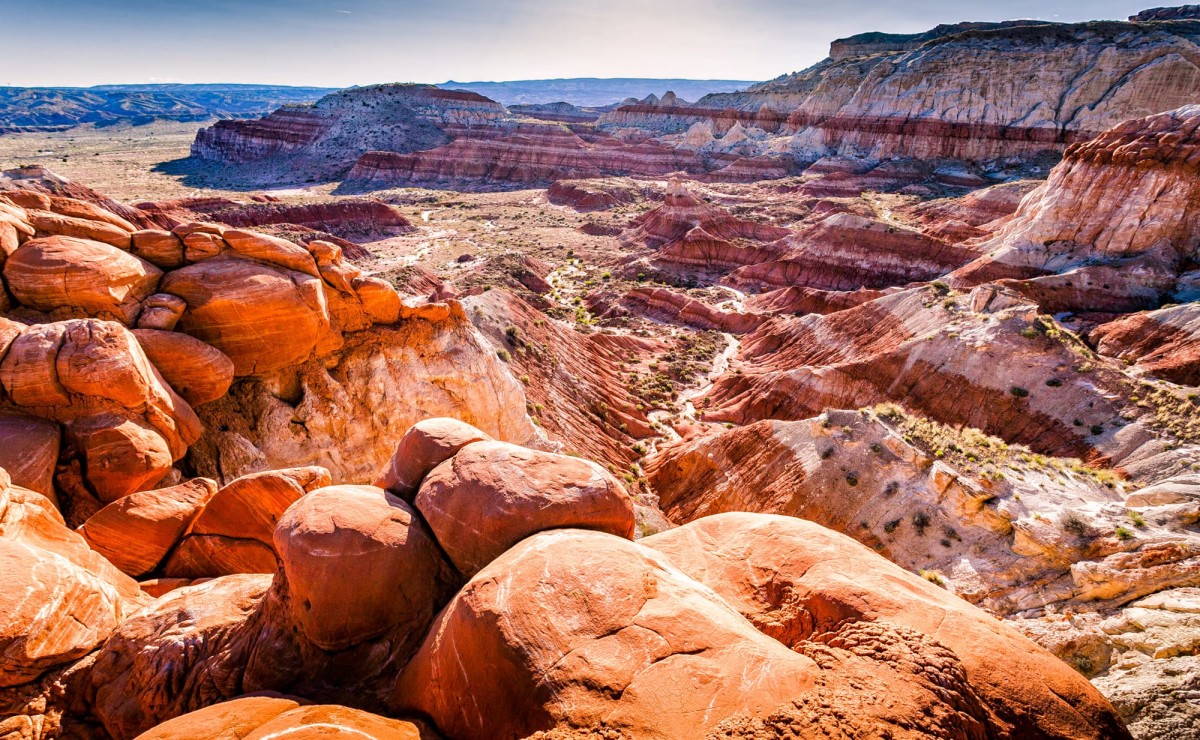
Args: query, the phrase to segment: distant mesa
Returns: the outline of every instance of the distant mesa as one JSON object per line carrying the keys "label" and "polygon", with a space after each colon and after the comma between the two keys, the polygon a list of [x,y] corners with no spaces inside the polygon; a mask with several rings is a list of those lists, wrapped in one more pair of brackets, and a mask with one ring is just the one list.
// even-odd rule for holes
{"label": "distant mesa", "polygon": [[[1200,22],[1192,5],[1142,13],[1133,20],[1062,24],[1031,20],[943,25],[919,34],[866,33],[832,42],[829,58],[803,71],[747,86],[735,81],[551,80],[501,83],[446,83],[442,85],[376,85],[331,93],[314,104],[287,106],[255,121],[222,121],[198,133],[192,152],[194,159],[232,182],[247,184],[285,176],[302,181],[341,181],[348,192],[412,185],[480,189],[545,186],[559,180],[619,176],[663,178],[677,173],[712,182],[749,182],[790,177],[831,157],[858,161],[862,171],[895,160],[966,162],[980,174],[1003,173],[1024,163],[1056,160],[1069,145],[1087,140],[1121,121],[1200,102]],[[703,93],[702,85],[729,86],[735,90]],[[648,83],[669,83],[648,94]]]}

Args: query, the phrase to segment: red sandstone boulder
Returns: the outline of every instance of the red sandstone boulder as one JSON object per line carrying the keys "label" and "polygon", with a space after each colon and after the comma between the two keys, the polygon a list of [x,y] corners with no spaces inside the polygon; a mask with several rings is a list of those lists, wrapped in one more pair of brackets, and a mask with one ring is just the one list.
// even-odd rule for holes
{"label": "red sandstone boulder", "polygon": [[635,525],[633,502],[623,486],[610,474],[594,462],[533,450],[500,442],[484,441],[464,446],[458,454],[437,466],[424,478],[414,502],[451,560],[462,575],[470,577],[524,537],[545,529],[569,527],[592,529],[632,539]]}
{"label": "red sandstone boulder", "polygon": [[48,197],[49,205],[49,210],[61,215],[82,219],[110,224],[126,232],[132,232],[136,230],[135,226],[125,219],[95,204],[69,197],[57,195],[52,195]]}
{"label": "red sandstone boulder", "polygon": [[31,209],[26,211],[29,224],[36,230],[37,236],[42,237],[56,236],[71,237],[102,242],[122,250],[129,250],[131,243],[130,231],[106,222],[73,217],[45,211]]}
{"label": "red sandstone boulder", "polygon": [[443,462],[454,456],[460,449],[474,442],[491,440],[490,436],[470,425],[455,419],[435,418],[418,422],[405,433],[387,465],[377,478],[374,484],[394,495],[411,502],[426,474]]}
{"label": "red sandstone boulder", "polygon": [[390,706],[395,712],[423,712],[450,738],[522,738],[540,730],[611,732],[614,737],[702,738],[724,720],[736,715],[762,716],[805,691],[816,668],[812,660],[763,635],[710,591],[681,573],[656,552],[608,534],[557,529],[528,538],[481,570],[442,611],[423,645],[397,682]]}
{"label": "red sandstone boulder", "polygon": [[166,270],[182,267],[184,263],[184,246],[180,237],[168,231],[152,230],[142,230],[133,232],[131,239],[131,253]]}
{"label": "red sandstone boulder", "polygon": [[424,735],[419,726],[407,721],[391,719],[339,705],[302,705],[294,700],[271,696],[255,696],[240,698],[201,709],[168,721],[138,736],[138,740],[265,740],[284,736],[290,740],[321,740],[338,737],[378,740],[420,740]]}
{"label": "red sandstone boulder", "polygon": [[159,482],[171,469],[174,458],[171,450],[161,435],[146,423],[120,415],[107,413],[75,421],[68,428],[68,439],[88,463],[84,477],[103,503],[115,501],[134,492],[144,490]]}
{"label": "red sandstone boulder", "polygon": [[[909,647],[928,645],[929,657],[956,664],[940,684],[957,697],[942,697],[943,709],[909,716],[908,721],[936,727],[939,713],[956,705],[976,719],[985,736],[1065,738],[1120,738],[1129,736],[1113,708],[1085,678],[1001,622],[921,578],[907,572],[845,536],[806,521],[788,517],[735,513],[711,516],[642,540],[645,546],[662,552],[681,570],[711,588],[764,632],[801,653],[815,654],[825,647],[875,652],[874,660],[894,661],[889,643],[898,636],[909,640]],[[812,717],[813,707],[781,708],[779,715],[757,729],[790,725],[800,732],[829,728],[851,737],[878,730],[894,707],[860,700],[854,714]],[[883,688],[894,702],[902,702],[909,688],[899,681]],[[933,671],[944,670],[919,655],[902,658]],[[830,701],[837,701],[848,692],[844,686],[831,686]]]}
{"label": "red sandstone boulder", "polygon": [[172,331],[187,308],[187,304],[184,300],[173,295],[162,293],[156,293],[146,298],[142,303],[142,310],[138,317],[137,327],[144,329],[155,329],[165,331]]}
{"label": "red sandstone boulder", "polygon": [[232,361],[221,351],[191,336],[176,332],[147,329],[134,329],[133,333],[148,357],[175,391],[192,405],[208,403],[224,396],[233,381],[234,369]]}
{"label": "red sandstone boulder", "polygon": [[181,330],[221,350],[233,361],[237,376],[260,373],[302,362],[332,339],[324,288],[320,280],[305,274],[246,260],[212,259],[171,272],[162,280],[161,291],[181,297],[188,305],[179,324]]}
{"label": "red sandstone boulder", "polygon": [[[425,527],[408,505],[373,486],[338,486],[315,491],[294,502],[273,533],[282,562],[275,575],[236,574],[170,590],[149,608],[125,622],[99,653],[90,677],[92,706],[110,735],[125,739],[171,718],[248,692],[288,691],[330,703],[348,703],[371,710],[382,709],[399,670],[415,652],[441,606],[448,601],[459,581]],[[220,492],[209,504],[210,511],[219,505]]]}
{"label": "red sandstone boulder", "polygon": [[253,259],[274,264],[284,268],[310,275],[314,277],[320,277],[313,257],[305,248],[283,239],[255,232],[236,229],[226,229],[221,236],[229,246],[240,255]]}
{"label": "red sandstone boulder", "polygon": [[200,424],[190,406],[170,388],[147,358],[133,334],[116,322],[87,319],[35,325],[21,330],[20,325],[3,324],[5,338],[17,330],[0,365],[0,381],[11,404],[67,425],[68,438],[82,453],[86,464],[85,479],[98,497],[107,502],[154,485],[199,436]]}
{"label": "red sandstone boulder", "polygon": [[140,302],[155,291],[162,273],[157,267],[126,252],[101,242],[61,236],[53,236],[27,241],[10,256],[4,266],[4,279],[15,299],[23,305],[63,317],[86,316],[119,320],[127,325],[132,324],[140,309]]}
{"label": "red sandstone boulder", "polygon": [[45,211],[51,211],[51,202],[49,194],[33,190],[18,189],[14,190],[7,190],[3,192],[3,198],[14,205],[26,209],[33,209]]}
{"label": "red sandstone boulder", "polygon": [[395,288],[382,279],[371,276],[359,276],[352,281],[352,286],[355,294],[361,304],[364,313],[373,323],[386,324],[394,324],[400,317],[402,309],[401,299]]}
{"label": "red sandstone boulder", "polygon": [[170,551],[217,491],[217,484],[210,479],[198,478],[169,488],[132,493],[106,506],[87,520],[78,530],[91,547],[128,575],[136,577],[152,572]]}
{"label": "red sandstone boulder", "polygon": [[60,448],[61,430],[57,424],[38,417],[7,415],[0,417],[0,467],[7,471],[16,485],[29,489],[48,497],[51,501],[55,501],[53,478]]}
{"label": "red sandstone boulder", "polygon": [[103,642],[122,620],[146,602],[134,582],[93,551],[80,536],[66,528],[56,508],[43,495],[9,484],[7,473],[0,472],[0,583],[5,584],[0,590],[0,688],[26,683],[48,670],[82,657]]}
{"label": "red sandstone boulder", "polygon": [[240,679],[249,644],[239,632],[259,607],[272,578],[263,574],[244,574],[223,577],[168,592],[143,610],[124,620],[100,649],[91,672],[87,701],[109,735],[119,740],[129,740],[171,718],[244,694]]}
{"label": "red sandstone boulder", "polygon": [[272,573],[278,568],[272,537],[277,523],[288,507],[308,492],[329,485],[331,481],[328,471],[319,467],[306,467],[252,474],[235,479],[223,487],[214,495],[194,521],[164,566],[164,574],[171,577],[199,578],[238,573]]}
{"label": "red sandstone boulder", "polygon": [[274,541],[288,585],[288,593],[294,617],[307,639],[322,650],[335,651],[363,643],[398,628],[422,635],[441,601],[450,570],[435,542],[408,504],[376,487],[343,485],[323,488],[306,495],[289,508],[275,529]]}

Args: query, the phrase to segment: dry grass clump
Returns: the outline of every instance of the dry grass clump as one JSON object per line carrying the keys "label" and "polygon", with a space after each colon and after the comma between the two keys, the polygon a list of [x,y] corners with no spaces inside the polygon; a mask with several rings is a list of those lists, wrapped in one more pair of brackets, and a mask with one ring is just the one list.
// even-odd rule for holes
{"label": "dry grass clump", "polygon": [[883,403],[872,408],[871,413],[900,434],[904,440],[935,459],[942,460],[958,468],[997,482],[1013,477],[1023,479],[1026,473],[1037,472],[1065,482],[1082,479],[1112,488],[1122,484],[1122,478],[1112,470],[1095,468],[1087,465],[1077,458],[1065,458],[1041,455],[1033,452],[1023,445],[1013,444],[970,427],[956,428],[910,413],[895,403]]}

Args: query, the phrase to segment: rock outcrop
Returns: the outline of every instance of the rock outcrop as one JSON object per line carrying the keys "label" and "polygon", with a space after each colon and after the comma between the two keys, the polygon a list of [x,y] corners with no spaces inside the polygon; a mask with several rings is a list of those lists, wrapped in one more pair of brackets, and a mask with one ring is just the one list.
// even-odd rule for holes
{"label": "rock outcrop", "polygon": [[248,121],[224,120],[198,132],[191,154],[201,159],[232,164],[255,165],[260,174],[264,165],[272,171],[288,171],[292,177],[307,174],[323,177],[344,175],[357,158],[371,151],[407,152],[444,144],[450,140],[443,128],[451,124],[474,125],[485,124],[504,116],[503,106],[475,93],[439,89],[428,85],[378,85],[335,92],[310,105],[284,107],[262,119]]}
{"label": "rock outcrop", "polygon": [[1150,376],[1162,378],[1184,385],[1200,386],[1200,304],[1188,303],[1148,312],[1130,315],[1102,325],[1088,334],[1099,353],[1132,363],[1136,369]]}
{"label": "rock outcrop", "polygon": [[[58,501],[73,526],[125,495],[155,487],[178,464],[224,483],[250,472],[328,463],[339,478],[367,482],[391,453],[401,428],[427,416],[461,415],[501,439],[527,443],[538,435],[526,416],[522,389],[454,305],[405,304],[395,287],[351,264],[340,244],[316,238],[304,243],[217,223],[178,218],[198,215],[184,206],[131,210],[43,170],[0,178],[0,216],[5,284],[0,303],[9,318],[0,319],[0,384],[4,389],[4,428],[23,435],[4,459],[21,482]],[[411,227],[383,203],[361,202],[360,226]],[[271,212],[279,217],[335,218],[341,210],[314,206],[302,211],[281,207]],[[374,426],[346,435],[346,409],[357,403]],[[359,383],[363,371],[387,379]],[[185,463],[181,460],[198,439],[201,443]],[[191,406],[205,406],[202,421]]]}
{"label": "rock outcrop", "polygon": [[1200,125],[1200,107],[1190,106],[1158,115],[1128,121],[1087,142],[1070,147],[1045,184],[1026,197],[1017,213],[991,238],[976,247],[985,255],[955,272],[947,282],[964,286],[1002,279],[1035,300],[1048,312],[1089,311],[1122,312],[1154,307],[1177,290],[1178,277],[1196,257],[1197,210],[1195,176],[1200,149],[1197,129]]}
{"label": "rock outcrop", "polygon": [[878,161],[901,155],[927,160],[946,158],[981,161],[1059,151],[1071,143],[1083,141],[1120,122],[1194,102],[1199,69],[1194,43],[1200,28],[1194,21],[1139,20],[1134,22],[968,24],[940,28],[915,37],[860,37],[856,43],[835,42],[830,58],[806,70],[751,87],[744,92],[707,95],[692,106],[626,105],[600,118],[603,128],[636,127],[653,133],[682,136],[689,127],[710,121],[718,132],[737,126],[760,134],[756,154],[783,151],[808,162],[829,154],[859,156]]}
{"label": "rock outcrop", "polygon": [[[270,573],[226,575],[178,587],[149,604],[134,583],[62,526],[43,497],[9,486],[0,546],[23,548],[18,573],[37,574],[31,546],[60,552],[86,581],[68,592],[81,603],[50,612],[14,611],[6,634],[40,634],[37,620],[76,620],[89,631],[60,631],[36,656],[3,663],[9,685],[26,683],[48,667],[68,665],[98,645],[97,653],[62,673],[71,701],[38,687],[16,711],[19,721],[64,723],[92,716],[112,738],[178,737],[193,733],[304,734],[307,727],[419,737],[422,727],[402,720],[419,712],[444,735],[463,737],[523,736],[540,731],[693,737],[698,731],[748,737],[768,726],[845,733],[929,723],[951,734],[1010,733],[1052,738],[1128,738],[1112,707],[1077,673],[984,614],[845,538],[796,519],[745,514],[709,518],[634,544],[632,503],[618,484],[592,463],[478,439],[468,428],[442,421],[413,432],[397,454],[418,453],[412,471],[450,454],[421,480],[414,507],[374,486],[327,486],[293,497],[269,537],[279,565]],[[275,480],[284,488],[328,483],[321,471],[286,471],[233,484],[214,493],[209,481],[124,498],[84,527],[85,534],[134,557],[116,541],[140,527],[161,546],[137,552],[131,571],[151,567],[168,536],[185,526],[194,535],[207,519],[222,519],[245,539]],[[483,496],[502,505],[450,511],[452,501],[477,502]],[[299,707],[278,695],[296,694],[324,704]],[[774,586],[764,589],[753,572],[771,573]],[[874,700],[885,687],[894,700],[885,706]],[[846,711],[828,712],[830,696]]]}
{"label": "rock outcrop", "polygon": [[[574,527],[593,529],[626,538],[633,538],[635,522],[633,501],[620,482],[596,463],[498,442],[482,441],[464,446],[453,457],[435,467],[424,477],[413,503],[440,542],[448,558],[463,576],[469,578],[525,537],[545,529]],[[461,526],[480,511],[490,512],[468,532]]]}
{"label": "rock outcrop", "polygon": [[314,738],[342,735],[374,738],[380,740],[420,740],[427,735],[421,726],[412,722],[391,719],[338,705],[313,705],[282,697],[257,696],[240,698],[201,709],[165,722],[140,735],[141,740],[195,740],[199,738],[216,738],[231,735],[242,740],[265,740],[283,735],[293,738]]}
{"label": "rock outcrop", "polygon": [[777,318],[745,337],[732,371],[716,380],[705,419],[743,423],[767,418],[796,420],[813,417],[826,408],[858,408],[886,401],[897,401],[930,418],[954,425],[967,425],[1030,447],[1038,453],[1084,458],[1099,464],[1122,466],[1148,483],[1169,477],[1188,452],[1176,448],[1197,443],[1184,421],[1191,409],[1185,389],[1143,387],[1114,363],[1095,357],[1079,339],[1039,313],[1037,306],[1012,291],[985,284],[966,294],[951,295],[944,285],[892,293],[855,307],[825,315]]}

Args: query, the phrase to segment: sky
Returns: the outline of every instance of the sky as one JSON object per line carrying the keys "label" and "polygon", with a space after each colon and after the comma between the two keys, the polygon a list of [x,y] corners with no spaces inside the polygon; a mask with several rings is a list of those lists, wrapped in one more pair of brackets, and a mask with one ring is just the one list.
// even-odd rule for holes
{"label": "sky", "polygon": [[1035,18],[1060,21],[1124,18],[1156,3],[1103,0],[125,0],[123,0],[0,0],[0,86],[87,86],[97,84],[169,82],[230,82],[338,87],[396,81],[425,82],[535,79],[569,77],[639,77],[762,80],[804,68],[826,56],[830,40],[866,31],[919,32],[948,21]]}

